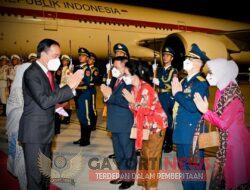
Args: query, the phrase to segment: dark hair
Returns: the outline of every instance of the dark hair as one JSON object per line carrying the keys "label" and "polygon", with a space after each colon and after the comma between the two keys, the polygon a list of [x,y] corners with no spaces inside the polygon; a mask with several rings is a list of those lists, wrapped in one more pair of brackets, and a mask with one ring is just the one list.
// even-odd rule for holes
{"label": "dark hair", "polygon": [[130,61],[128,62],[126,62],[125,67],[128,68],[130,74],[132,75],[136,75],[142,80],[148,83],[150,83],[150,67],[148,63],[146,62]]}
{"label": "dark hair", "polygon": [[60,47],[60,45],[57,41],[50,39],[42,39],[44,40],[40,41],[37,47],[37,58],[40,58],[41,54],[41,52],[45,51],[46,52],[47,52],[49,48],[53,45],[56,45]]}
{"label": "dark hair", "polygon": [[128,57],[122,56],[117,56],[119,57],[114,57],[112,61],[113,61],[113,63],[116,61],[127,62],[128,61]]}

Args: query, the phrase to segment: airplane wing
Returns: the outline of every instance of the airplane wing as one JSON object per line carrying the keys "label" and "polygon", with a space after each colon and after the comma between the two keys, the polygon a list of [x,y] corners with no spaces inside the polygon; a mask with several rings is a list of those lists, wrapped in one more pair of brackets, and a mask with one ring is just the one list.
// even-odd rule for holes
{"label": "airplane wing", "polygon": [[[216,36],[217,40],[221,38],[221,41],[224,43],[227,50],[229,54],[234,53],[239,53],[242,51],[250,51],[250,29],[245,29],[247,30],[239,30],[222,32],[212,33],[208,34],[211,35]],[[147,48],[154,50],[158,53],[161,51],[163,45],[166,38],[161,38],[153,39],[155,38],[152,38],[148,39],[144,39],[139,41],[138,44],[139,46]],[[232,42],[234,45],[233,44],[234,47],[236,46],[237,48],[232,48]],[[231,43],[227,43],[229,39]],[[224,40],[227,39],[226,41]]]}
{"label": "airplane wing", "polygon": [[[250,51],[250,29],[246,29],[248,30],[241,30],[231,31],[216,33],[218,35],[224,35],[230,39],[237,45],[241,52],[242,51]],[[229,53],[233,53],[235,52],[231,52]]]}

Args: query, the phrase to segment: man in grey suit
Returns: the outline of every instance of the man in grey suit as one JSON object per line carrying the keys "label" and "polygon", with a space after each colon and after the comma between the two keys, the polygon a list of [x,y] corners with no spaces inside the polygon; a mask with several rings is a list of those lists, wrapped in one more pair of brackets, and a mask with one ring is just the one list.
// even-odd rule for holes
{"label": "man in grey suit", "polygon": [[104,96],[104,99],[107,103],[107,112],[108,110],[107,119],[107,128],[112,134],[112,140],[114,151],[116,158],[115,158],[120,174],[120,178],[110,181],[111,184],[121,184],[118,189],[127,189],[131,187],[134,183],[133,174],[135,173],[137,164],[137,158],[135,150],[135,141],[130,139],[130,132],[133,125],[134,118],[132,113],[129,108],[129,104],[122,94],[122,90],[126,89],[131,92],[131,85],[126,85],[123,79],[125,68],[125,63],[129,60],[125,57],[117,57],[113,59],[114,67],[112,70],[112,74],[113,78],[109,87],[103,84],[101,86],[101,90]]}
{"label": "man in grey suit", "polygon": [[22,144],[24,152],[27,178],[27,190],[44,190],[49,189],[50,179],[45,176],[43,176],[39,170],[38,161],[39,152],[47,157],[51,159],[51,144],[54,134],[55,128],[54,130],[55,105],[61,102],[71,99],[74,95],[74,89],[77,87],[81,80],[83,75],[81,71],[71,75],[68,79],[67,85],[61,88],[57,84],[54,80],[51,71],[56,71],[60,65],[59,55],[60,57],[60,47],[59,43],[51,39],[44,39],[37,45],[37,52],[38,60],[32,63],[32,64],[25,72],[23,78],[23,86],[24,106],[23,113],[20,120],[20,125],[18,139]]}

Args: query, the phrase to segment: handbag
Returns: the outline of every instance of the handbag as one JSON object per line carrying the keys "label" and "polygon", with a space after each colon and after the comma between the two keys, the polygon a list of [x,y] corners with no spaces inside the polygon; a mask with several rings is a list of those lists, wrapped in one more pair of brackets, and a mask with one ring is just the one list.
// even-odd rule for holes
{"label": "handbag", "polygon": [[212,131],[211,128],[211,124],[209,124],[209,130],[206,134],[204,131],[205,126],[203,123],[203,128],[202,133],[200,133],[198,140],[199,149],[202,149],[211,147],[215,147],[220,145],[220,141],[218,129],[216,127],[216,131]]}
{"label": "handbag", "polygon": [[[136,127],[132,127],[131,129],[130,138],[132,139],[136,139],[137,137],[137,128]],[[141,139],[146,140],[150,139],[149,138],[150,130],[148,129],[143,129],[143,138]]]}

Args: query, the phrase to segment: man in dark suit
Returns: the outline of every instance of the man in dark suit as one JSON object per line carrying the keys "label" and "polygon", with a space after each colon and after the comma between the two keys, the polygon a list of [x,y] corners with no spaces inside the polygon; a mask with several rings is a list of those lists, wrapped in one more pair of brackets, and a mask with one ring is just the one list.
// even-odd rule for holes
{"label": "man in dark suit", "polygon": [[[127,57],[129,59],[130,56],[129,51],[126,45],[122,43],[116,43],[113,47],[114,57]],[[110,85],[112,78],[112,73],[108,79],[108,77],[111,67],[112,61],[112,59],[110,64],[110,62],[106,64],[106,67],[107,71],[103,78],[103,82],[108,86],[110,86]],[[109,155],[108,154],[108,158],[113,159],[115,159],[115,155],[114,153]],[[115,81],[113,78],[113,82]]]}
{"label": "man in dark suit", "polygon": [[[60,65],[59,55],[60,57],[60,48],[59,43],[51,39],[44,39],[38,44],[37,49],[38,60],[32,63],[32,64],[25,72],[23,78],[23,85],[24,107],[23,113],[20,120],[20,124],[18,140],[22,143],[24,153],[27,178],[27,190],[44,190],[49,189],[50,179],[39,171],[38,162],[39,154],[43,154],[47,157],[51,159],[51,144],[54,134],[55,128],[54,130],[55,104],[71,99],[74,95],[73,92],[80,82],[82,77],[82,73],[81,71],[69,76],[67,84],[64,87],[60,88],[53,78],[51,71],[56,71]],[[40,166],[44,168],[49,166]]]}
{"label": "man in dark suit", "polygon": [[[113,59],[114,67],[112,70],[112,74],[113,78],[109,87],[105,85],[101,85],[101,90],[104,96],[104,100],[106,101],[107,105],[107,126],[108,130],[112,133],[112,141],[117,164],[120,174],[120,178],[111,181],[110,184],[121,184],[118,189],[127,189],[131,187],[134,183],[134,179],[133,179],[131,174],[135,173],[137,163],[137,159],[135,149],[135,141],[130,139],[130,133],[133,123],[133,115],[129,108],[129,104],[126,99],[122,95],[122,90],[125,89],[131,91],[131,85],[126,85],[122,78],[123,78],[125,68],[125,64],[127,61],[127,57],[117,57]],[[132,177],[127,178],[123,178],[122,176],[130,176]]]}

